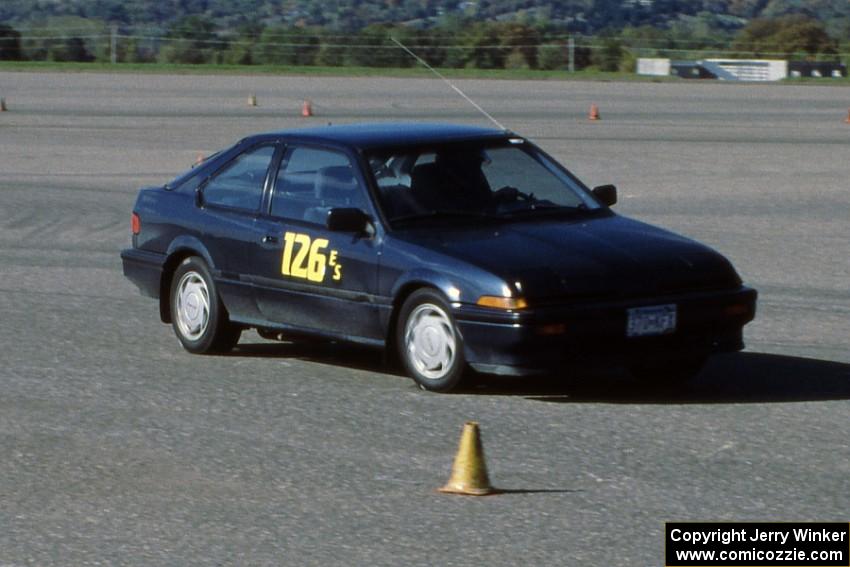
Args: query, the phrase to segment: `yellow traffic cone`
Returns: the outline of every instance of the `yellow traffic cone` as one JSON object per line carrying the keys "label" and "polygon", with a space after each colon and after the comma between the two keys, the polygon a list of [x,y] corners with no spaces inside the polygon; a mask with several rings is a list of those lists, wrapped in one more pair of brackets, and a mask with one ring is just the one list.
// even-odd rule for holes
{"label": "yellow traffic cone", "polygon": [[438,490],[447,493],[478,496],[493,494],[499,492],[490,485],[479,431],[478,423],[470,421],[465,423],[457,454],[455,458],[450,479],[446,485]]}

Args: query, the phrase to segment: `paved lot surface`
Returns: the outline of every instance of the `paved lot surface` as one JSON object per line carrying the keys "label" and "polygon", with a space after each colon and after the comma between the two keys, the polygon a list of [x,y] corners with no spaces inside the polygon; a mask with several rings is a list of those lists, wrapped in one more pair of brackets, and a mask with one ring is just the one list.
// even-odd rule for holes
{"label": "paved lot surface", "polygon": [[[460,86],[507,126],[534,139],[591,184],[617,183],[622,197],[616,210],[699,238],[728,255],[761,296],[757,321],[747,328],[747,351],[715,359],[689,388],[674,393],[646,392],[618,373],[483,383],[457,395],[429,395],[381,366],[380,356],[367,350],[267,343],[251,332],[232,356],[200,357],[183,353],[170,329],[158,322],[156,307],[123,278],[118,253],[129,241],[129,215],[138,186],[166,182],[202,153],[212,152],[251,132],[303,125],[371,119],[420,119],[484,123],[465,102],[435,80],[0,73],[0,91],[9,108],[0,121],[0,565],[662,565],[664,520],[850,520],[850,160],[849,90],[829,87],[469,81]],[[462,425],[468,418],[480,421],[492,480],[512,493],[480,499],[438,495],[433,490],[446,481]],[[302,98],[312,98],[317,117],[298,117]],[[592,101],[602,110],[600,123],[585,120]],[[247,106],[248,93],[256,93],[259,107]]]}

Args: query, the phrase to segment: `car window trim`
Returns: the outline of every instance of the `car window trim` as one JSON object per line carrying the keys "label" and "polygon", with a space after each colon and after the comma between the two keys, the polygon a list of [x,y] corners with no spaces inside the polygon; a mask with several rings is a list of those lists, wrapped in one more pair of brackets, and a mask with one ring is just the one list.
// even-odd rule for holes
{"label": "car window trim", "polygon": [[262,211],[266,193],[268,189],[269,182],[275,162],[280,150],[280,145],[279,141],[273,140],[262,140],[232,156],[205,179],[198,187],[195,191],[200,191],[202,196],[210,182],[211,182],[243,155],[254,151],[264,146],[271,146],[274,150],[265,174],[260,201],[257,207],[253,209],[208,202],[204,197],[203,204],[203,208],[211,208],[243,213],[247,215],[256,216]]}
{"label": "car window trim", "polygon": [[[515,136],[508,137],[496,137],[487,139],[459,140],[452,140],[433,143],[417,144],[407,144],[395,146],[387,145],[380,145],[368,148],[361,152],[361,157],[365,165],[374,199],[374,205],[388,232],[399,231],[407,228],[394,226],[395,220],[390,219],[386,214],[376,179],[368,163],[367,155],[388,150],[394,152],[419,152],[420,156],[446,146],[455,145],[459,147],[466,145],[487,149],[496,148],[515,147],[527,155],[541,166],[557,177],[559,172],[576,185],[568,188],[574,191],[580,199],[595,206],[588,208],[588,212],[595,212],[599,209],[606,209],[592,193],[589,187],[583,183],[580,179],[556,159],[541,148],[526,138],[522,138],[522,143],[518,144],[510,140],[521,137]],[[516,220],[505,217],[505,221]]]}
{"label": "car window trim", "polygon": [[284,223],[295,222],[309,226],[326,228],[323,224],[299,219],[272,214],[272,207],[276,185],[281,168],[288,164],[292,152],[299,148],[305,148],[330,152],[343,155],[348,159],[358,183],[366,198],[367,208],[364,212],[374,219],[376,215],[376,208],[371,188],[370,180],[366,178],[363,172],[363,165],[359,155],[348,147],[328,144],[323,144],[312,141],[284,140],[280,143],[283,147],[274,172],[274,180],[270,184],[268,190],[269,194],[267,206],[263,207],[262,216],[274,221]]}

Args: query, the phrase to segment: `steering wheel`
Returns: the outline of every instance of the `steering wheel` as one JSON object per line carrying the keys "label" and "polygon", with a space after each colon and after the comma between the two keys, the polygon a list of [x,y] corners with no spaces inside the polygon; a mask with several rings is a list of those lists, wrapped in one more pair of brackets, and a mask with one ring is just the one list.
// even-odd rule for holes
{"label": "steering wheel", "polygon": [[512,186],[504,186],[493,193],[495,200],[501,203],[508,203],[520,200],[525,201],[530,201],[534,199],[533,194],[527,194]]}

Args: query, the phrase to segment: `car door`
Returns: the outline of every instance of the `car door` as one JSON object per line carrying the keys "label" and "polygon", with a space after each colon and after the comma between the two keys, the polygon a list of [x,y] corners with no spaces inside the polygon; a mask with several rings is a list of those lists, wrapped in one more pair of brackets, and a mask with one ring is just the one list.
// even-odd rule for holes
{"label": "car door", "polygon": [[213,261],[213,267],[220,293],[232,317],[239,319],[256,318],[258,314],[250,283],[242,277],[250,268],[250,260],[245,251],[257,240],[257,232],[263,230],[257,226],[265,189],[270,182],[271,164],[280,145],[275,143],[261,143],[248,148],[226,163],[199,186],[199,204],[203,209],[198,228],[198,233]]}
{"label": "car door", "polygon": [[375,218],[363,177],[353,156],[336,149],[296,144],[288,146],[280,163],[270,197],[268,215],[259,220],[263,233],[255,244],[256,254],[254,284],[257,304],[262,315],[270,321],[297,330],[317,331],[350,339],[383,340],[375,304],[380,240],[376,234],[332,231],[326,227],[327,214],[333,208],[358,208]]}

